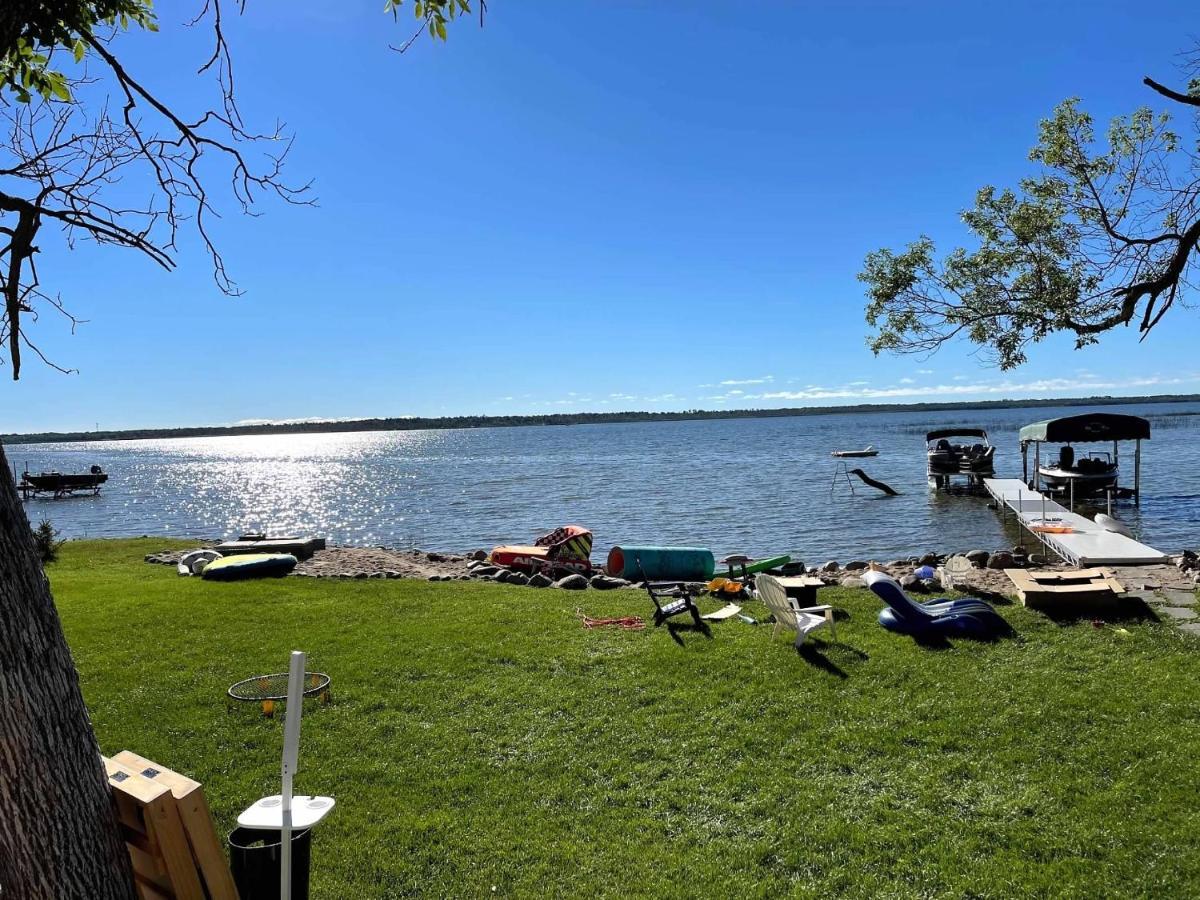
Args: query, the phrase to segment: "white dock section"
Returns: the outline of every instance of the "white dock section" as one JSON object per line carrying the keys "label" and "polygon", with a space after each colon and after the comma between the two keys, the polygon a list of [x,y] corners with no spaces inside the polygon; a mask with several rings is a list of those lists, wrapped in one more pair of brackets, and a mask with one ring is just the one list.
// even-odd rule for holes
{"label": "white dock section", "polygon": [[1125,536],[1104,530],[1090,519],[1072,512],[1040,493],[1029,488],[1019,479],[984,479],[984,486],[999,503],[1013,511],[1021,525],[1028,529],[1033,525],[1044,524],[1070,526],[1074,532],[1057,534],[1031,531],[1046,547],[1071,564],[1080,567],[1099,565],[1145,565],[1166,562],[1166,554]]}

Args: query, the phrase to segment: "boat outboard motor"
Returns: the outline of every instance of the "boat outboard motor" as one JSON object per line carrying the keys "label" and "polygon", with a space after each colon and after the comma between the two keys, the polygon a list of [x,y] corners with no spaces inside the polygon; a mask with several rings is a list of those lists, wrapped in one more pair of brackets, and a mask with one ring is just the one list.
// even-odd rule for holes
{"label": "boat outboard motor", "polygon": [[1060,448],[1059,457],[1059,468],[1065,470],[1073,468],[1075,456],[1073,448],[1068,445]]}
{"label": "boat outboard motor", "polygon": [[91,474],[96,475],[102,474],[103,472],[102,468],[98,465],[92,465],[90,469]]}

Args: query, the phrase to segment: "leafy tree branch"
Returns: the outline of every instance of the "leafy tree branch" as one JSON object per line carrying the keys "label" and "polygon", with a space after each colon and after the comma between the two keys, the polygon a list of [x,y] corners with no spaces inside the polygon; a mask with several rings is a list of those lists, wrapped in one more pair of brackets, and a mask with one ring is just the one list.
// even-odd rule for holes
{"label": "leafy tree branch", "polygon": [[[1024,363],[1028,346],[1060,331],[1074,335],[1077,347],[1093,343],[1115,327],[1136,325],[1143,338],[1191,291],[1200,227],[1200,167],[1195,146],[1187,146],[1173,129],[1170,115],[1144,107],[1111,122],[1102,141],[1097,137],[1092,117],[1070,98],[1042,123],[1030,159],[1039,165],[1039,174],[1021,181],[1016,190],[986,186],[977,193],[974,207],[962,213],[962,220],[976,240],[974,248],[956,248],[939,261],[933,241],[924,235],[901,252],[883,248],[868,255],[859,278],[867,285],[866,319],[875,331],[868,343],[874,352],[930,353],[952,339],[964,337],[1005,370]],[[1192,79],[1185,94],[1146,78],[1145,83],[1161,95],[1188,107],[1200,106],[1200,80]]]}

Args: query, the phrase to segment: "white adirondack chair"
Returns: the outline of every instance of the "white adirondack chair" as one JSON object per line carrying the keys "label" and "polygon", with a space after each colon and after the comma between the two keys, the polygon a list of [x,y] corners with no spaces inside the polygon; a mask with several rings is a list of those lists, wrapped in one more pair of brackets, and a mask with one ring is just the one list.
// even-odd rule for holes
{"label": "white adirondack chair", "polygon": [[835,623],[832,606],[822,605],[800,608],[797,600],[788,597],[782,584],[772,576],[761,574],[756,577],[755,584],[756,594],[769,608],[776,622],[771,638],[776,636],[781,628],[796,630],[795,647],[802,647],[810,633],[818,628],[827,625],[830,629],[833,640],[837,640]]}

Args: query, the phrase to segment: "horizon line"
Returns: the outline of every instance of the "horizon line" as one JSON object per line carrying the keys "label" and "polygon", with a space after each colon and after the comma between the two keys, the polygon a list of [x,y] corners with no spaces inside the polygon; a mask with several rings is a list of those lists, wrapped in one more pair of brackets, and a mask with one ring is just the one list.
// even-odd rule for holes
{"label": "horizon line", "polygon": [[1200,393],[1125,396],[1115,395],[1096,395],[1085,397],[1000,398],[979,400],[860,403],[824,406],[660,411],[647,410],[556,412],[499,415],[463,414],[452,416],[401,416],[350,418],[310,417],[274,420],[247,420],[236,424],[188,426],[167,426],[86,431],[49,431],[0,434],[0,444],[16,444],[221,436],[320,433],[351,433],[367,431],[432,430],[484,427],[532,427],[567,424],[610,424],[655,421],[790,417],[897,411],[915,412],[1005,408],[1032,408],[1057,406],[1111,405],[1200,401]]}

